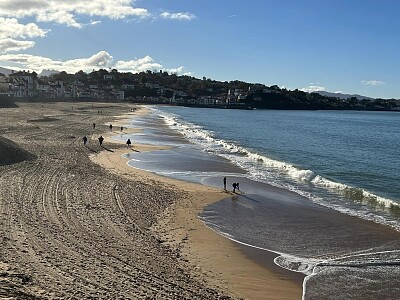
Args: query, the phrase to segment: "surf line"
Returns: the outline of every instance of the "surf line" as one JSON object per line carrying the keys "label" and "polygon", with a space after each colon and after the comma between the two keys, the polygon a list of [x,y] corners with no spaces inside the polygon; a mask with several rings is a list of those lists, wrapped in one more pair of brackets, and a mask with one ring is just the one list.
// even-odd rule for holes
{"label": "surf line", "polygon": [[[312,269],[314,269],[314,267],[317,263],[321,263],[325,261],[325,260],[321,261],[316,259],[303,258],[284,253],[253,245],[234,239],[231,235],[221,232],[218,231],[207,225],[207,224],[203,219],[199,217],[200,219],[204,224],[206,226],[213,231],[222,236],[232,241],[245,246],[265,251],[276,254],[278,256],[272,261],[279,267],[286,270],[299,273],[302,273],[306,275],[310,275],[307,272]],[[309,267],[301,270],[291,269],[281,264],[277,263],[277,259],[281,258],[279,257],[286,258],[291,258],[294,260],[302,262],[303,261]]]}

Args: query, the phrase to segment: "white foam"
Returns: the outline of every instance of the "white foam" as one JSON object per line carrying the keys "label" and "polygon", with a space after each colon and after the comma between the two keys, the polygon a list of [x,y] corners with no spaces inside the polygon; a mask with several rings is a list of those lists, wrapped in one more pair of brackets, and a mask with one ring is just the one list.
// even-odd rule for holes
{"label": "white foam", "polygon": [[216,226],[216,225],[208,221],[208,219],[201,217],[199,217],[206,226],[215,232],[237,243],[242,245],[276,254],[278,256],[274,258],[274,263],[279,266],[285,269],[295,272],[302,273],[306,275],[311,274],[315,266],[316,265],[325,261],[320,259],[302,258],[276,251],[261,247],[246,243],[236,239],[235,237],[227,233],[220,230],[220,226]]}
{"label": "white foam", "polygon": [[[400,208],[400,203],[374,194],[368,191],[330,180],[321,176],[310,170],[299,168],[291,164],[276,160],[262,155],[251,149],[247,149],[239,145],[233,141],[228,141],[215,137],[214,132],[210,130],[205,129],[199,125],[181,120],[179,116],[174,114],[162,111],[153,107],[152,109],[157,115],[161,115],[166,124],[172,129],[181,133],[191,142],[200,146],[206,151],[223,157],[228,159],[248,172],[251,179],[274,185],[278,187],[285,188],[304,196],[319,204],[335,209],[341,212],[391,226],[400,231],[400,224],[376,215],[370,215],[372,210],[365,214],[350,208],[346,207],[344,201],[340,205],[337,203],[328,203],[323,199],[307,192],[302,188],[301,184],[310,184],[316,187],[322,188],[341,197],[359,198],[363,202],[387,208]],[[287,181],[281,180],[286,177],[299,184],[294,185]]]}

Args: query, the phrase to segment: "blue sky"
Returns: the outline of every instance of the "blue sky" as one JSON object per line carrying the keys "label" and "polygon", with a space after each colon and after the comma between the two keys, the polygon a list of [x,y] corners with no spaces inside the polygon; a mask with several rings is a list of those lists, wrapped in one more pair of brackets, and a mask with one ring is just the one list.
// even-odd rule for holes
{"label": "blue sky", "polygon": [[101,68],[116,68],[122,71],[138,72],[148,69],[156,70],[161,69],[176,73],[222,80],[240,80],[281,86],[290,89],[340,91],[346,93],[358,93],[367,96],[389,98],[400,98],[400,40],[398,34],[400,22],[400,1],[378,0],[263,0],[244,1],[232,0],[203,0],[199,1],[181,0],[172,1],[164,0],[98,0],[94,1],[80,0],[69,1],[49,0],[0,0],[0,66],[34,70],[39,72],[43,69],[65,70],[71,74],[81,69],[87,72]]}

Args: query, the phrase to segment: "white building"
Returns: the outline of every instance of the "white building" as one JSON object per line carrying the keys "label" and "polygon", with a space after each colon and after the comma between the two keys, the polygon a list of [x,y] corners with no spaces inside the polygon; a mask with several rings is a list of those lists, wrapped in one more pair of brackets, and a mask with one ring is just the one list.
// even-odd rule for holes
{"label": "white building", "polygon": [[16,72],[9,75],[10,88],[14,97],[32,97],[37,96],[37,84],[38,80],[36,72],[32,72],[20,71],[21,72]]}

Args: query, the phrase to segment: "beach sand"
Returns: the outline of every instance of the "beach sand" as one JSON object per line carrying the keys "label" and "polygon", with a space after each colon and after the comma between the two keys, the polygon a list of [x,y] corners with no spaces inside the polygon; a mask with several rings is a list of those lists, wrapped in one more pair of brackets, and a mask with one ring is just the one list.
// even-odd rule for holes
{"label": "beach sand", "polygon": [[[120,134],[120,126],[124,126],[134,106],[124,104],[78,103],[39,103],[34,104],[20,103],[20,108],[0,109],[0,154],[11,151],[22,153],[19,158],[0,155],[0,238],[2,245],[0,249],[0,299],[50,299],[59,298],[88,299],[217,299],[237,298],[256,299],[301,299],[301,284],[272,265],[262,266],[239,246],[207,228],[197,216],[205,205],[230,196],[222,191],[208,187],[165,178],[127,166],[123,153],[159,149],[154,146],[134,146],[129,150],[124,143],[111,142],[110,135]],[[96,138],[102,134],[105,138],[104,146],[100,147]],[[86,134],[90,142],[83,147],[82,138]],[[137,129],[123,128],[124,133]],[[107,126],[113,124],[113,133]]]}

